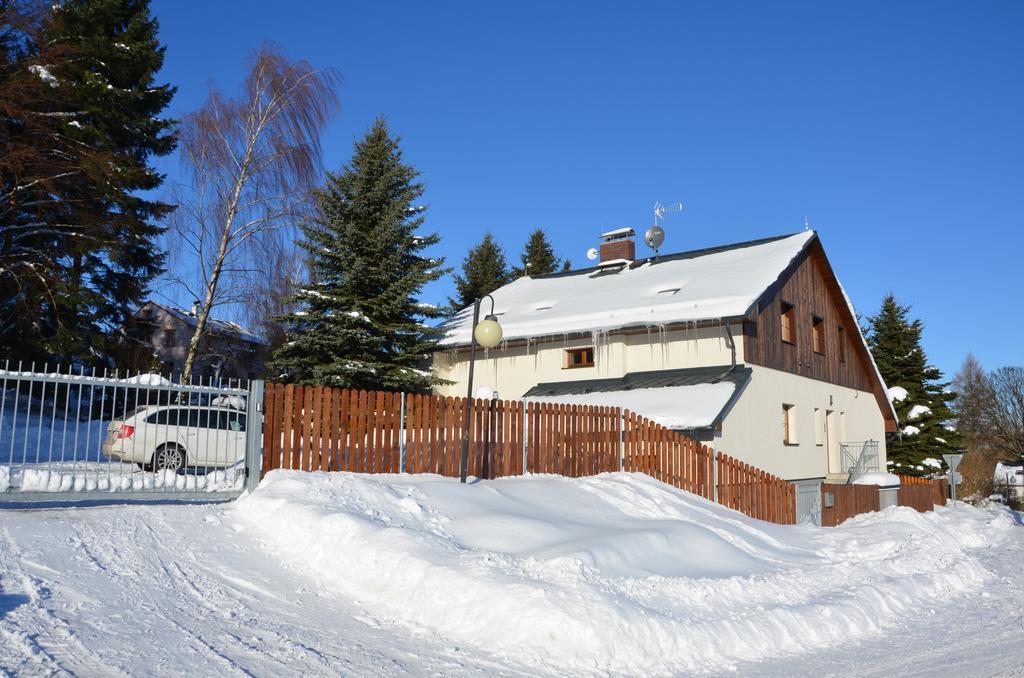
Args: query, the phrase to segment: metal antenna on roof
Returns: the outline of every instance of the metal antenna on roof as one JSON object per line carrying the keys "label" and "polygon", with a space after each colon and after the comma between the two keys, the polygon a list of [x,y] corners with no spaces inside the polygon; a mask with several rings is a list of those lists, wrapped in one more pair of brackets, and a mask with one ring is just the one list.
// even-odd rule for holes
{"label": "metal antenna on roof", "polygon": [[658,251],[664,240],[665,234],[659,223],[660,220],[663,219],[666,212],[677,212],[682,210],[683,206],[681,202],[666,206],[659,201],[654,204],[654,223],[645,233],[644,239],[645,243],[655,251],[656,260],[658,256]]}
{"label": "metal antenna on roof", "polygon": [[806,215],[805,218],[805,231],[810,230],[809,218]]}

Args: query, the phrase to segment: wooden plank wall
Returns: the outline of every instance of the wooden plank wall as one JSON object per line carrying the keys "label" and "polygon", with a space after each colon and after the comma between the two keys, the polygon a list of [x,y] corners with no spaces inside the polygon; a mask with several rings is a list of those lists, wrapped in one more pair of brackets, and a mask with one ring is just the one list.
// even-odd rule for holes
{"label": "wooden plank wall", "polygon": [[[620,471],[641,472],[678,488],[721,503],[756,518],[782,523],[795,523],[795,489],[785,481],[743,463],[639,415],[618,408],[529,402],[474,399],[470,404],[469,461],[467,474],[484,479],[527,473],[546,473],[577,477]],[[466,399],[414,394],[405,396],[403,421],[402,394],[267,383],[265,390],[263,442],[263,473],[276,469],[370,473],[431,473],[458,477],[466,414]]]}
{"label": "wooden plank wall", "polygon": [[[873,391],[873,382],[869,376],[872,369],[859,345],[857,329],[839,290],[826,278],[825,265],[818,253],[812,252],[806,255],[781,286],[763,300],[757,308],[755,321],[744,325],[744,358],[747,362],[865,391]],[[781,305],[783,301],[793,305],[795,312],[795,342],[783,342],[781,336]],[[813,351],[812,319],[816,315],[824,320],[824,354]],[[845,361],[841,361],[839,326],[844,329]]]}

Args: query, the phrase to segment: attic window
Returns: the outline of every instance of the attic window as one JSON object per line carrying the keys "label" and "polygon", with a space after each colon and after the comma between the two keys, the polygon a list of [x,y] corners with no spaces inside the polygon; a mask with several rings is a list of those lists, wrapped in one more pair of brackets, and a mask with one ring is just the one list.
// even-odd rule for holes
{"label": "attic window", "polygon": [[781,340],[786,343],[795,344],[795,309],[793,304],[782,301],[780,310],[781,328]]}
{"label": "attic window", "polygon": [[837,327],[838,333],[838,358],[840,362],[846,362],[846,336],[845,329],[841,326]]}
{"label": "attic window", "polygon": [[573,349],[566,350],[566,369],[594,367],[594,351],[593,347],[585,347],[587,348]]}
{"label": "attic window", "polygon": [[818,354],[825,354],[824,322],[822,318],[814,316],[812,320],[812,342],[814,352]]}
{"label": "attic window", "polygon": [[668,289],[659,290],[656,295],[663,296],[670,296],[674,295],[680,291],[680,288],[666,288]]}

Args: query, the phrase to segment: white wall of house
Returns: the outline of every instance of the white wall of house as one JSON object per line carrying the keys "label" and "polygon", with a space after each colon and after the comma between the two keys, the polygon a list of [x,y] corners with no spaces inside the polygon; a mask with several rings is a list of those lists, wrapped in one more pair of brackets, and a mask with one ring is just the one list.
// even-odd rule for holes
{"label": "white wall of house", "polygon": [[[478,351],[474,379],[475,390],[483,385],[498,390],[501,399],[517,399],[539,383],[621,377],[630,372],[724,365],[730,364],[732,353],[723,327],[706,327],[663,331],[653,327],[647,330],[614,333],[599,337],[597,343],[590,337],[561,340],[539,340],[529,345]],[[436,393],[449,396],[465,396],[468,373],[468,350],[455,352],[440,350],[433,355],[433,368],[438,377],[455,383],[434,388]],[[594,367],[567,368],[566,350],[595,346]],[[736,345],[736,361],[743,362],[741,327],[735,324],[732,329]]]}
{"label": "white wall of house", "polygon": [[[886,470],[884,419],[873,394],[756,365],[747,365],[753,369],[750,381],[724,419],[721,434],[716,434],[711,446],[766,471],[790,480],[823,476],[840,470],[839,442],[879,441],[880,469]],[[784,443],[783,404],[793,405],[795,443]]]}

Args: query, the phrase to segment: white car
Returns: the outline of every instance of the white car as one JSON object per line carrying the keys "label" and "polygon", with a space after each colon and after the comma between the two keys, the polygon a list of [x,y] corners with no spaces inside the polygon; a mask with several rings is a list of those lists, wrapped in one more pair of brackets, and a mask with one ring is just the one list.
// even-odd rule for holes
{"label": "white car", "polygon": [[177,471],[185,467],[221,467],[230,466],[245,458],[246,416],[244,411],[221,406],[174,405],[142,406],[123,419],[110,422],[102,453],[109,457],[138,464],[147,469]]}

